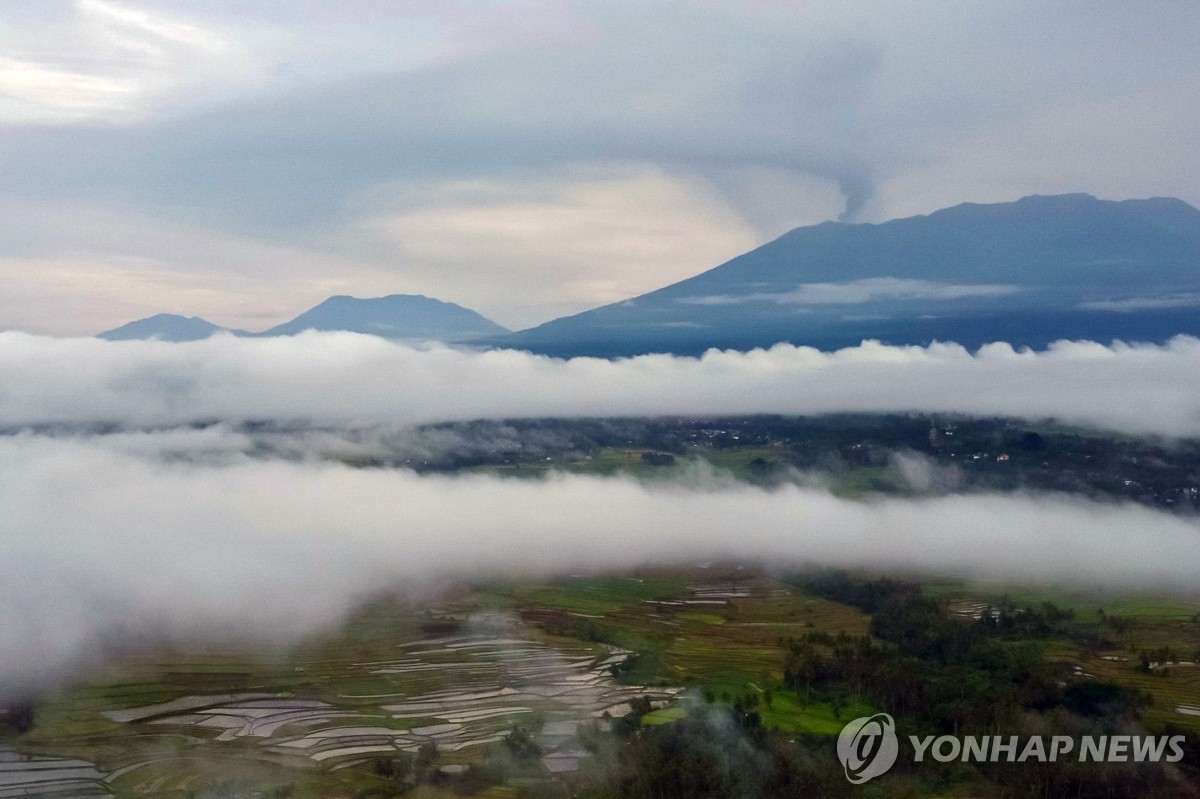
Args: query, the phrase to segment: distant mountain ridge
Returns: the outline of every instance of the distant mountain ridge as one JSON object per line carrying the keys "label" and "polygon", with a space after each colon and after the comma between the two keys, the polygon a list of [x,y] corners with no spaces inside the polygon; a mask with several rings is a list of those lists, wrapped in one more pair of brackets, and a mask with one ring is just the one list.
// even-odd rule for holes
{"label": "distant mountain ridge", "polygon": [[450,342],[495,335],[508,334],[508,330],[477,313],[458,305],[418,295],[391,295],[383,297],[362,299],[341,295],[330,298],[288,322],[265,331],[260,335],[269,336],[293,335],[308,330],[331,331],[346,330],[377,335],[392,339],[430,339]]}
{"label": "distant mountain ridge", "polygon": [[253,333],[221,327],[198,317],[186,317],[170,314],[160,314],[100,333],[98,337],[110,340],[155,339],[174,342],[202,340],[222,331],[241,336],[291,336],[308,330],[360,332],[391,339],[454,342],[508,334],[508,330],[470,309],[420,295],[392,295],[375,298],[361,298],[339,295],[328,299],[290,321],[259,333]]}
{"label": "distant mountain ridge", "polygon": [[1177,198],[1107,201],[1084,194],[1027,197],[1011,203],[959,205],[929,214],[877,224],[826,223],[796,229],[767,244],[704,273],[631,299],[556,320],[487,343],[559,356],[586,355],[610,357],[652,352],[697,354],[711,347],[746,349],[785,341],[828,349],[854,345],[869,337],[899,344],[925,344],[934,339],[974,346],[996,340],[1037,347],[1059,338],[1161,340],[1179,333],[1200,334],[1200,211]]}
{"label": "distant mountain ridge", "polygon": [[[952,341],[971,347],[994,341],[1039,347],[1058,339],[1160,341],[1180,333],[1200,335],[1200,211],[1180,200],[1168,198],[1110,201],[1083,194],[1026,197],[1010,203],[960,205],[924,215],[875,224],[826,223],[794,229],[775,240],[694,277],[633,298],[514,333],[461,306],[418,295],[395,295],[377,298],[332,297],[286,323],[260,333],[231,332],[237,335],[289,335],[308,330],[348,330],[402,340],[431,340],[527,350],[548,355],[616,357],[656,352],[696,355],[710,348],[747,349],[788,342],[832,350],[875,338],[891,344],[926,344],[933,340]],[[161,314],[99,334],[109,339],[154,338],[170,341],[194,340],[225,330],[202,319]]]}
{"label": "distant mountain ridge", "polygon": [[113,329],[97,334],[98,338],[114,341],[127,340],[143,340],[154,339],[172,342],[181,342],[205,339],[219,332],[244,333],[219,326],[201,318],[162,313],[146,318],[134,321]]}

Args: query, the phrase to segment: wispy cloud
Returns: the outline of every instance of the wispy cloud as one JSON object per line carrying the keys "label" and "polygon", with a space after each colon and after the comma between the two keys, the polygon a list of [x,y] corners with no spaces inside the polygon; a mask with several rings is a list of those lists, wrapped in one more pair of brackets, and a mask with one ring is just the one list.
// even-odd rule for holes
{"label": "wispy cloud", "polygon": [[[44,38],[31,26],[23,43],[13,48],[17,55],[0,59],[0,124],[41,123],[133,122],[145,118],[173,92],[192,85],[201,97],[210,93],[197,84],[235,66],[248,66],[245,53],[239,50],[235,41],[219,32],[183,18],[112,0],[75,0],[66,27],[45,31]],[[247,73],[244,79],[253,82],[257,76]]]}
{"label": "wispy cloud", "polygon": [[1146,310],[1200,307],[1200,293],[1181,293],[1154,297],[1148,297],[1106,301],[1097,301],[1082,303],[1078,307],[1082,309],[1118,312],[1130,312]]}
{"label": "wispy cloud", "polygon": [[7,57],[0,57],[0,115],[6,121],[86,118],[97,114],[127,112],[140,97],[139,87],[117,77],[67,71],[63,69]]}
{"label": "wispy cloud", "polygon": [[709,305],[724,305],[754,302],[770,302],[785,305],[816,306],[825,305],[849,305],[880,301],[954,300],[970,298],[1008,296],[1022,292],[1022,288],[1016,285],[996,284],[958,284],[888,277],[878,277],[840,283],[814,283],[800,284],[788,291],[768,292],[750,292],[742,294],[716,295],[683,298],[677,301],[684,304]]}

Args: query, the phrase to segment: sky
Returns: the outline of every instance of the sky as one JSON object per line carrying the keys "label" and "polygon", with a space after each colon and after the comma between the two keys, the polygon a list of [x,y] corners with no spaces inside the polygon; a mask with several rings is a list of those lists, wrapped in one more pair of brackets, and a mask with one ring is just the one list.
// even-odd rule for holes
{"label": "sky", "polygon": [[839,0],[408,0],[186,2],[179,0],[6,0],[0,20],[0,329],[83,336],[161,311],[197,315],[231,327],[264,330],[335,294],[420,293],[465,305],[515,329],[634,295],[698,273],[795,227],[834,219],[879,221],[970,201],[1003,201],[1034,193],[1086,191],[1109,199],[1169,195],[1200,205],[1200,6],[1191,0],[1140,2],[976,2],[948,0],[849,3]]}

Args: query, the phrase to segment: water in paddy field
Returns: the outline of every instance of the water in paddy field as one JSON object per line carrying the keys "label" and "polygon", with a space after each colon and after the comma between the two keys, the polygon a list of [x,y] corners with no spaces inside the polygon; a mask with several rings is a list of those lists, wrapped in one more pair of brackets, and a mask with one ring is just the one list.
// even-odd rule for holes
{"label": "water in paddy field", "polygon": [[105,776],[92,764],[81,760],[21,755],[10,747],[0,744],[0,799],[11,799],[17,797],[43,797],[47,799],[99,799],[110,795],[106,787]]}
{"label": "water in paddy field", "polygon": [[[261,759],[297,767],[341,769],[400,752],[414,753],[430,742],[446,754],[500,742],[514,726],[537,720],[545,767],[553,773],[575,771],[582,756],[576,737],[578,726],[629,714],[631,700],[646,696],[656,708],[668,703],[678,695],[680,688],[647,688],[617,684],[610,669],[630,656],[628,652],[583,644],[554,646],[531,638],[512,615],[486,614],[469,618],[456,633],[419,638],[396,645],[394,657],[353,663],[346,671],[347,684],[359,684],[364,676],[381,690],[367,694],[346,690],[317,699],[265,692],[186,696],[155,704],[105,712],[107,719],[137,728],[140,737],[189,735],[193,750],[214,751],[227,744],[253,743]],[[136,792],[145,792],[163,772],[162,759],[133,759],[115,769],[109,778]]]}

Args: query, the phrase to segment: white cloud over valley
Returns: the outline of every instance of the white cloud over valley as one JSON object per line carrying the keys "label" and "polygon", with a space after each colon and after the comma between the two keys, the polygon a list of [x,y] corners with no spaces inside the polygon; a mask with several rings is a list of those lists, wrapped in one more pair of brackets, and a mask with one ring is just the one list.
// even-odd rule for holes
{"label": "white cloud over valley", "polygon": [[788,486],[769,491],[727,481],[704,480],[690,484],[642,484],[630,479],[554,475],[540,481],[480,476],[420,476],[404,470],[364,470],[329,463],[266,461],[241,456],[219,464],[164,460],[158,455],[179,445],[178,434],[144,439],[140,452],[106,441],[24,435],[0,437],[0,692],[41,685],[103,656],[106,648],[130,640],[242,640],[250,644],[283,643],[337,621],[357,603],[377,590],[421,593],[458,576],[535,577],[572,570],[630,567],[649,562],[695,562],[724,557],[757,562],[947,571],[963,576],[1127,588],[1152,584],[1165,591],[1190,590],[1200,552],[1200,527],[1195,520],[1132,506],[1099,505],[1061,497],[981,494],[915,499],[845,500],[815,488]]}
{"label": "white cloud over valley", "polygon": [[325,424],[386,423],[408,425],[479,418],[562,416],[613,416],[920,411],[1055,419],[1124,432],[1182,436],[1200,436],[1200,340],[1181,336],[1162,346],[1060,342],[1043,351],[1019,350],[1000,342],[971,353],[959,345],[889,346],[871,342],[834,352],[784,345],[749,352],[711,351],[699,359],[656,354],[614,361],[589,358],[562,360],[511,350],[469,351],[433,345],[423,349],[355,333],[308,333],[288,338],[249,339],[226,336],[182,344],[151,341],[108,342],[96,339],[59,339],[14,333],[0,333],[0,425],[113,423],[137,427],[206,421],[287,420]]}

